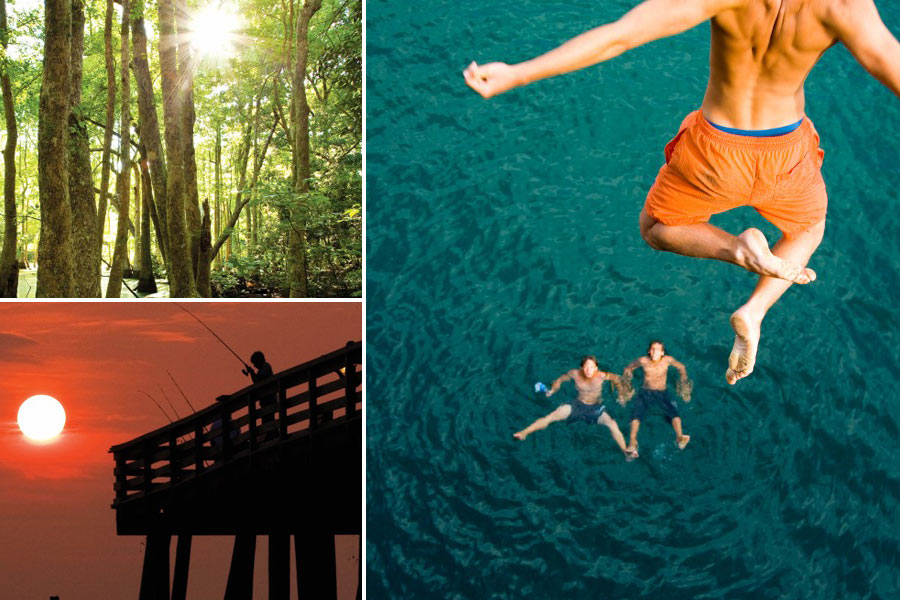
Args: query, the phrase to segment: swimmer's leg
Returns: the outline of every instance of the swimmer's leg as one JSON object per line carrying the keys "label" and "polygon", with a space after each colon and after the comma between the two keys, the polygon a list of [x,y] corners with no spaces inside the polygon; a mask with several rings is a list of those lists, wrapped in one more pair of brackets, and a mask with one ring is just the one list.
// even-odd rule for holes
{"label": "swimmer's leg", "polygon": [[682,431],[682,423],[680,417],[673,417],[671,421],[672,427],[676,434],[676,443],[680,449],[684,449],[690,440],[690,435],[684,435]]}
{"label": "swimmer's leg", "polygon": [[513,434],[516,439],[523,440],[530,434],[538,430],[545,429],[549,424],[553,422],[567,419],[571,413],[572,407],[568,404],[559,406],[556,410],[543,417],[538,419],[526,428]]}
{"label": "swimmer's leg", "polygon": [[630,424],[630,438],[629,443],[627,447],[627,451],[635,457],[637,456],[637,448],[638,450],[637,437],[638,431],[640,427],[640,421],[637,419],[633,419]]}
{"label": "swimmer's leg", "polygon": [[631,453],[627,449],[623,435],[618,426],[615,420],[610,417],[605,411],[598,420],[598,423],[608,427],[612,436],[622,452],[631,457]]}
{"label": "swimmer's leg", "polygon": [[656,220],[647,213],[645,207],[640,214],[640,225],[642,238],[654,249],[671,252],[692,257],[715,259],[732,263],[755,273],[785,280],[795,283],[805,284],[815,279],[814,271],[805,268],[805,262],[801,265],[792,262],[770,251],[765,237],[759,229],[749,228],[739,235],[735,236],[708,223],[698,223],[686,225],[666,225]]}
{"label": "swimmer's leg", "polygon": [[[762,276],[748,301],[731,315],[731,323],[735,333],[735,339],[725,378],[730,385],[753,372],[759,342],[761,323],[767,312],[792,284],[782,279]],[[799,265],[805,265],[821,242],[825,228],[824,219],[803,232],[792,235],[785,235],[773,248],[774,253],[781,258]]]}

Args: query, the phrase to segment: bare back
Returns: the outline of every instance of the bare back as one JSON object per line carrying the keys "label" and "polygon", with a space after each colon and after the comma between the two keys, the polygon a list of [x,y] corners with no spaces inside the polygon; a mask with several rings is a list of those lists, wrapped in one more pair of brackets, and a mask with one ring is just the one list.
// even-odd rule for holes
{"label": "bare back", "polygon": [[744,129],[768,129],[796,122],[804,116],[804,83],[808,74],[825,51],[838,41],[824,22],[829,0],[748,0],[745,6],[720,13],[711,20],[710,77],[703,104],[704,115],[717,124]]}

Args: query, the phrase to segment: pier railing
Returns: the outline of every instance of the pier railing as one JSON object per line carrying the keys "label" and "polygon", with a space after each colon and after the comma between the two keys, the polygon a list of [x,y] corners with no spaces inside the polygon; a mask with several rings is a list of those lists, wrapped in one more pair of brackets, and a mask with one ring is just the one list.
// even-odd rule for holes
{"label": "pier railing", "polygon": [[289,442],[313,435],[317,430],[339,426],[343,422],[360,417],[362,374],[361,369],[362,355],[360,342],[351,342],[344,348],[276,374],[267,380],[220,398],[211,406],[162,428],[110,449],[115,458],[115,506],[177,485],[223,467],[233,461]]}

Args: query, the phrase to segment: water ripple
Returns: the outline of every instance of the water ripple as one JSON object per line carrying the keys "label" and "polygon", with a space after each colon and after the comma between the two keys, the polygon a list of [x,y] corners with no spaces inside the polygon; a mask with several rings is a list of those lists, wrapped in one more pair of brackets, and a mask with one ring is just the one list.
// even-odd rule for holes
{"label": "water ripple", "polygon": [[[662,148],[685,113],[695,108],[706,81],[706,28],[629,53],[609,63],[484,102],[463,86],[460,72],[470,60],[523,59],[627,10],[634,2],[401,3],[381,1],[367,3],[367,597],[372,598],[553,598],[744,599],[887,599],[900,597],[900,467],[895,459],[900,438],[900,407],[892,393],[897,380],[900,215],[893,209],[900,183],[895,142],[900,132],[900,105],[841,49],[829,52],[807,82],[807,109],[822,136],[830,200],[828,232],[811,264],[820,277],[813,285],[790,290],[766,318],[756,372],[733,388],[722,379],[732,338],[727,317],[752,291],[756,279],[729,265],[653,252],[640,239],[636,217],[662,160]],[[680,453],[664,420],[651,418],[641,428],[641,459],[626,464],[604,428],[557,424],[520,444],[510,434],[558,405],[530,391],[535,380],[551,381],[586,353],[597,353],[602,368],[617,371],[659,337],[686,364],[695,383],[693,402],[680,408],[692,444]],[[748,208],[712,219],[731,232],[753,223],[774,242],[777,232]],[[882,17],[896,33],[900,27],[900,8],[881,5]],[[607,398],[611,414],[625,430],[630,414]]]}

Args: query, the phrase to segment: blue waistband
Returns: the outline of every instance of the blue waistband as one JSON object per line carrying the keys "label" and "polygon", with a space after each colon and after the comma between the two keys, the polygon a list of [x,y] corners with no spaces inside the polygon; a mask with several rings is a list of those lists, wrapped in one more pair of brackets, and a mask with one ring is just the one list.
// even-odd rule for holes
{"label": "blue waistband", "polygon": [[803,123],[803,118],[795,123],[789,125],[771,129],[759,130],[745,130],[726,127],[714,123],[708,119],[706,119],[708,123],[717,129],[727,133],[746,136],[757,137],[764,137],[784,135],[792,132],[798,128]]}

